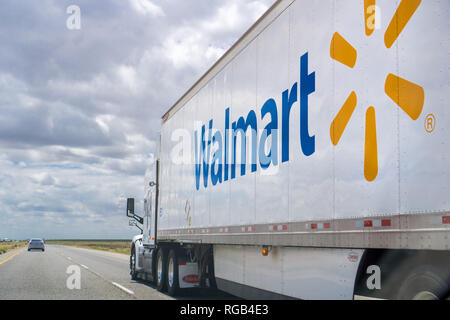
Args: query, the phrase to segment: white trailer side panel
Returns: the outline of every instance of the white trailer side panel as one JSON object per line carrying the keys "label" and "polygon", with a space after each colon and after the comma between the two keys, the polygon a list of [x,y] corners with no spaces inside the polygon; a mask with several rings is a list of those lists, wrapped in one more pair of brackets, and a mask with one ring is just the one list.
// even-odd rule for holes
{"label": "white trailer side panel", "polygon": [[363,250],[313,248],[304,248],[300,250],[296,248],[282,247],[274,248],[268,257],[261,256],[260,247],[248,246],[233,246],[219,245],[214,247],[215,276],[218,281],[225,280],[235,284],[241,284],[253,288],[273,292],[282,296],[306,299],[331,299],[352,300],[354,293],[355,276]]}
{"label": "white trailer side panel", "polygon": [[[407,2],[386,0],[377,2],[375,30],[368,36],[365,31],[364,1],[300,0],[284,0],[279,2],[165,115],[161,138],[160,239],[194,239],[212,243],[229,243],[328,246],[422,248],[421,237],[430,237],[426,248],[449,249],[450,212],[449,159],[450,118],[447,106],[450,91],[448,68],[449,39],[442,33],[449,29],[450,2],[433,0],[421,2],[394,43],[389,47],[385,40],[398,7]],[[252,135],[247,131],[245,175],[241,175],[239,161],[233,179],[231,165],[233,145],[232,133],[225,129],[227,119],[229,129],[241,116],[245,121],[252,110],[256,114],[257,136],[256,172],[252,164]],[[276,160],[265,170],[260,163],[260,153],[269,151],[270,143],[261,149],[262,130],[274,120],[272,116],[262,114],[263,107],[271,98],[276,105]],[[301,122],[305,80],[301,75],[301,68],[307,77],[315,74],[315,87],[308,96],[307,137],[314,140],[314,152],[306,156],[300,136],[306,125]],[[283,161],[283,132],[286,139],[286,128],[283,124],[283,93],[292,93],[293,88],[298,92],[289,114],[289,161]],[[334,139],[331,134],[332,123],[339,115],[345,102],[356,96],[356,104],[339,139]],[[218,132],[221,142],[205,143],[207,182],[203,178],[204,164],[196,168],[200,175],[197,191],[195,155],[199,156],[203,126],[205,141],[209,139],[209,125],[212,120],[211,138]],[[172,134],[177,128],[185,131],[190,155],[181,165],[172,152],[181,140],[172,141]],[[215,186],[211,177],[213,157],[220,150],[222,155],[215,163],[215,171],[222,164],[221,180]],[[240,160],[242,140],[238,134],[235,159]],[[335,53],[336,47],[346,48],[356,56]],[[376,148],[371,147],[366,137],[376,136]],[[307,70],[300,62],[307,54]],[[341,39],[341,45],[331,45],[335,38]]]}
{"label": "white trailer side panel", "polygon": [[[256,106],[262,106],[269,97],[273,97],[278,107],[282,105],[282,98],[281,91],[289,88],[289,59],[290,51],[285,49],[290,40],[289,19],[289,11],[284,11],[279,17],[258,36],[257,45],[257,60],[258,64],[257,73],[257,97]],[[289,198],[289,165],[281,165],[275,166],[270,166],[268,170],[260,171],[256,175],[256,212],[255,223],[259,224],[264,223],[273,223],[281,221],[290,221]],[[259,124],[258,137],[260,140],[263,133],[262,129],[269,125],[270,117],[265,117]],[[278,151],[280,147],[281,136],[278,132]],[[291,132],[291,139],[295,139],[296,131]],[[279,123],[281,123],[281,113],[278,113]],[[275,87],[273,83],[279,83]]]}
{"label": "white trailer side panel", "polygon": [[[333,219],[336,215],[334,206],[336,197],[334,190],[337,178],[335,174],[336,169],[334,165],[337,161],[333,146],[330,142],[330,125],[333,115],[338,107],[334,102],[334,87],[336,83],[333,74],[335,68],[334,63],[329,54],[330,50],[330,40],[333,34],[334,14],[336,4],[332,1],[321,2],[312,0],[306,7],[304,1],[296,1],[289,8],[290,33],[289,52],[289,85],[300,81],[300,56],[308,52],[309,73],[316,72],[316,91],[309,96],[309,134],[315,136],[315,152],[313,156],[307,157],[303,154],[299,135],[300,121],[300,103],[293,104],[290,126],[290,158],[288,163],[289,171],[289,221],[306,221],[328,219]],[[324,25],[317,28],[317,24]],[[322,22],[318,23],[318,17]]]}
{"label": "white trailer side panel", "polygon": [[[225,132],[225,114],[223,110],[223,106],[231,106],[232,102],[232,66],[230,65],[224,69],[215,77],[214,84],[213,109],[212,107],[213,118],[216,122],[215,126],[218,131]],[[231,184],[223,183],[215,186],[215,190],[210,195],[210,202],[214,205],[214,215],[213,221],[219,226],[230,225],[232,217],[236,217],[236,215],[232,215],[230,210],[231,206],[230,192],[231,190]],[[218,148],[218,146],[212,150],[215,152]],[[192,183],[188,185],[192,188]],[[191,164],[189,168],[193,168]],[[239,224],[238,220],[235,224]],[[219,204],[221,205],[216,205],[213,204]]]}
{"label": "white trailer side panel", "polygon": [[[415,18],[415,22],[408,26],[398,39],[398,73],[400,77],[408,79],[415,83],[421,83],[425,90],[425,104],[421,117],[415,122],[406,117],[399,117],[399,132],[400,150],[399,154],[400,182],[399,188],[400,196],[400,213],[408,212],[415,214],[430,211],[449,211],[450,203],[450,148],[449,144],[450,132],[450,121],[449,98],[450,89],[449,62],[450,42],[449,37],[443,36],[450,27],[450,20],[444,17],[450,15],[450,2],[432,1],[428,3],[422,2],[421,12]],[[436,120],[436,127],[432,133],[424,134],[424,130],[414,129],[421,126],[424,128],[426,118],[432,114]]]}

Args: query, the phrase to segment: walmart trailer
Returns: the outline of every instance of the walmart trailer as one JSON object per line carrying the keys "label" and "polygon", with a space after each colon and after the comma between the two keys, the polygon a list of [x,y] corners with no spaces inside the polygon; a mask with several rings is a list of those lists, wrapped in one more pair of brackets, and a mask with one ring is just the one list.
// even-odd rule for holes
{"label": "walmart trailer", "polygon": [[446,299],[450,294],[450,182],[449,39],[446,32],[449,28],[450,2],[434,0],[357,0],[279,0],[163,116],[158,160],[154,173],[146,177],[146,200],[142,219],[134,211],[134,199],[128,199],[127,215],[143,223],[143,233],[132,240],[130,261],[131,275],[155,281],[159,290],[178,296],[191,287],[215,287],[244,298],[352,299],[362,296],[397,299]]}

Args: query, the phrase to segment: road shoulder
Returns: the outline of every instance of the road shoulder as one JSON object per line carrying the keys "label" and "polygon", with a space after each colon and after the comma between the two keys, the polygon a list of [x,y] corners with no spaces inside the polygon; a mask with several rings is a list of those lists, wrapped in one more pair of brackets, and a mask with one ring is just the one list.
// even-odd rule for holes
{"label": "road shoulder", "polygon": [[24,247],[19,247],[11,250],[5,253],[0,255],[0,265],[12,259],[19,254],[26,250],[26,246],[22,246]]}

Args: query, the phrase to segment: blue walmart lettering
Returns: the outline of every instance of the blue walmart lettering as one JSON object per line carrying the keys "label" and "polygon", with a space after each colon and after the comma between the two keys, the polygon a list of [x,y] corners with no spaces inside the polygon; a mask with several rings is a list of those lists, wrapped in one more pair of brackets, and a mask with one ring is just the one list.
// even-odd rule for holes
{"label": "blue walmart lettering", "polygon": [[[232,122],[230,127],[230,108],[225,109],[225,132],[216,131],[213,135],[213,119],[209,120],[207,133],[206,125],[202,125],[200,137],[197,131],[194,132],[195,146],[195,169],[196,189],[199,190],[202,176],[204,189],[208,187],[209,175],[213,186],[236,178],[237,140],[240,136],[240,176],[246,175],[247,152],[247,132],[251,132],[251,154],[247,157],[251,159],[251,172],[256,172],[259,164],[262,170],[267,170],[271,165],[276,167],[279,163],[278,157],[278,107],[274,99],[270,98],[262,106],[260,112],[260,120],[270,120],[263,130],[259,142],[257,137],[258,127],[258,115],[253,109],[245,116],[239,117],[237,121]],[[309,95],[315,92],[315,72],[308,74],[308,52],[300,57],[300,82],[293,84],[291,88],[282,92],[281,125],[281,163],[288,162],[290,158],[289,149],[289,142],[290,130],[289,126],[291,110],[294,104],[300,99],[300,126],[299,131],[301,148],[303,155],[309,157],[315,153],[315,136],[310,136],[308,112],[309,108]],[[266,148],[268,141],[270,146],[267,153]],[[213,147],[215,151],[210,158]],[[228,162],[231,154],[231,163]]]}

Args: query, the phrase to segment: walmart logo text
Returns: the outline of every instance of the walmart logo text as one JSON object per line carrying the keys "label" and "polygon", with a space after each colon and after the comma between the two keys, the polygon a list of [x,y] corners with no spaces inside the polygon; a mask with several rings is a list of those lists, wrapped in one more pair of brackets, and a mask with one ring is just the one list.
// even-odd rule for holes
{"label": "walmart logo text", "polygon": [[[291,88],[282,92],[281,121],[281,130],[279,130],[279,108],[273,98],[269,98],[262,106],[258,113],[254,109],[250,110],[246,116],[241,116],[234,122],[230,123],[230,108],[226,108],[225,117],[224,132],[214,129],[214,119],[209,120],[208,126],[202,124],[201,133],[194,131],[195,149],[195,168],[196,190],[200,189],[201,181],[203,176],[203,187],[207,189],[209,181],[214,186],[236,178],[236,168],[240,166],[240,176],[247,175],[246,164],[251,163],[250,168],[251,172],[256,172],[259,166],[262,170],[266,170],[271,166],[277,166],[281,163],[288,162],[290,157],[289,150],[289,126],[291,110],[294,104],[299,101],[300,105],[300,116],[298,133],[300,137],[301,151],[304,156],[310,156],[315,153],[315,136],[309,135],[308,118],[308,101],[309,95],[315,92],[315,85],[316,81],[315,72],[309,74],[308,67],[308,52],[300,58],[300,81],[293,84]],[[258,139],[258,120],[271,120],[261,131],[260,137]],[[278,132],[281,132],[281,160],[278,152]],[[247,142],[251,136],[251,154],[247,157]],[[238,150],[238,138],[240,138],[240,150]],[[236,159],[239,151],[240,157]]]}

